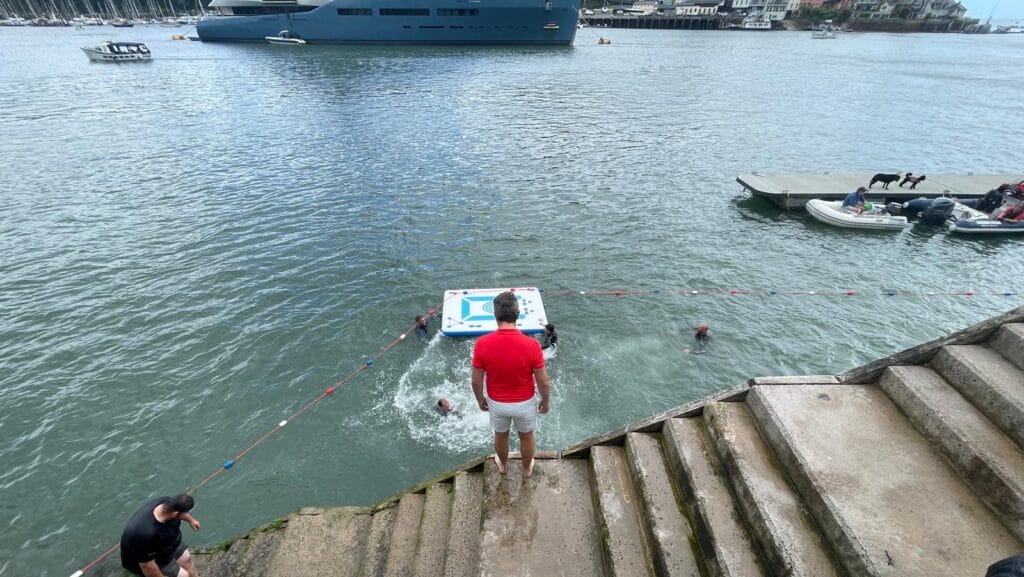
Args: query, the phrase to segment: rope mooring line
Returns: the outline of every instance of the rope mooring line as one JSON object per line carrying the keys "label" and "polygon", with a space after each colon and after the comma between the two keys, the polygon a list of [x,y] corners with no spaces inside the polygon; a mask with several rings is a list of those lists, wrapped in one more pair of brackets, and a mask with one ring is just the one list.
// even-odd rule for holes
{"label": "rope mooring line", "polygon": [[[281,421],[237,454],[224,462],[222,466],[194,486],[187,490],[186,494],[191,495],[204,486],[232,468],[238,461],[246,456],[275,433],[284,428],[287,424],[310,410],[335,393],[336,389],[340,388],[364,371],[372,367],[374,362],[401,342],[417,328],[415,324],[401,333],[394,339],[368,358],[361,364],[334,384],[328,387],[316,397]],[[81,577],[119,548],[119,544],[115,544],[95,559],[70,575],[70,577]],[[457,294],[450,294],[437,306],[428,310],[426,315],[428,319],[434,317],[442,308],[444,304]]]}

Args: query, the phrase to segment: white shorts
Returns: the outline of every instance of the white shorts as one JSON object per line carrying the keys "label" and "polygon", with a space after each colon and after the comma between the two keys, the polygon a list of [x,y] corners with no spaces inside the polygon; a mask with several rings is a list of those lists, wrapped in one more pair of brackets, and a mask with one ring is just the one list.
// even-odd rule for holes
{"label": "white shorts", "polygon": [[503,403],[487,398],[488,410],[491,425],[495,432],[504,433],[509,432],[510,426],[514,421],[516,431],[520,433],[530,433],[538,428],[538,410],[539,400],[536,396],[525,401],[514,403]]}

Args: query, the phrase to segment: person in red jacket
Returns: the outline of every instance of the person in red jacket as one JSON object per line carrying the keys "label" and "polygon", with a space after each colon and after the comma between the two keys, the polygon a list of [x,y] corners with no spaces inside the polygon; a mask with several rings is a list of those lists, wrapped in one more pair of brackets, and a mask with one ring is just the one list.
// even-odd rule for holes
{"label": "person in red jacket", "polygon": [[1012,224],[1018,223],[1024,221],[1024,204],[1017,204],[1002,211],[998,218],[999,221]]}
{"label": "person in red jacket", "polygon": [[[510,426],[514,424],[520,440],[520,449],[524,477],[532,476],[536,443],[534,432],[538,426],[539,414],[547,414],[550,404],[550,382],[540,344],[517,329],[516,324],[519,317],[519,305],[514,293],[507,291],[496,296],[493,301],[498,330],[479,339],[475,346],[472,359],[472,387],[480,409],[489,413],[491,425],[494,431],[495,454],[494,459],[499,472],[503,474],[507,471]],[[486,383],[486,396],[483,390]]]}

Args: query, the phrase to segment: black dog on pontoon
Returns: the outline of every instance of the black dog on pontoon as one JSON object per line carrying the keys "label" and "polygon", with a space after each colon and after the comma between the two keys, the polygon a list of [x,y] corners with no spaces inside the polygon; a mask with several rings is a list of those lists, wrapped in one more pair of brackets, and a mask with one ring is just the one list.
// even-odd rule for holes
{"label": "black dog on pontoon", "polygon": [[879,182],[883,183],[882,189],[888,189],[889,184],[899,180],[901,176],[899,173],[894,173],[890,174],[884,173],[877,173],[872,178],[869,184],[869,188],[873,187],[873,184]]}
{"label": "black dog on pontoon", "polygon": [[926,175],[914,176],[912,172],[907,174],[899,184],[901,188],[907,183],[911,183],[910,189],[915,189],[918,183],[922,182],[926,180]]}

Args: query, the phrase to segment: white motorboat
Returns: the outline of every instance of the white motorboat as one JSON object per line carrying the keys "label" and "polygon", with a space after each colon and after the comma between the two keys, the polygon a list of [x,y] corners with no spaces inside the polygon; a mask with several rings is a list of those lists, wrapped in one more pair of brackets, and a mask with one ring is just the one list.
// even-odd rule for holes
{"label": "white motorboat", "polygon": [[150,61],[152,57],[151,52],[145,44],[132,42],[118,42],[108,41],[94,47],[82,47],[82,49],[91,61],[100,62],[117,62]]}
{"label": "white motorboat", "polygon": [[842,201],[826,201],[818,199],[812,199],[806,203],[807,212],[817,220],[826,224],[843,228],[866,230],[901,230],[910,224],[907,218],[903,216],[895,216],[890,214],[882,208],[874,208],[859,214],[853,213],[842,207]]}
{"label": "white motorboat", "polygon": [[837,38],[838,34],[837,30],[833,27],[832,20],[827,20],[819,27],[815,28],[812,32],[812,39],[833,39]]}
{"label": "white motorboat", "polygon": [[287,30],[281,30],[277,36],[269,36],[265,37],[266,41],[272,44],[295,45],[302,45],[306,44],[306,41],[293,35]]}

